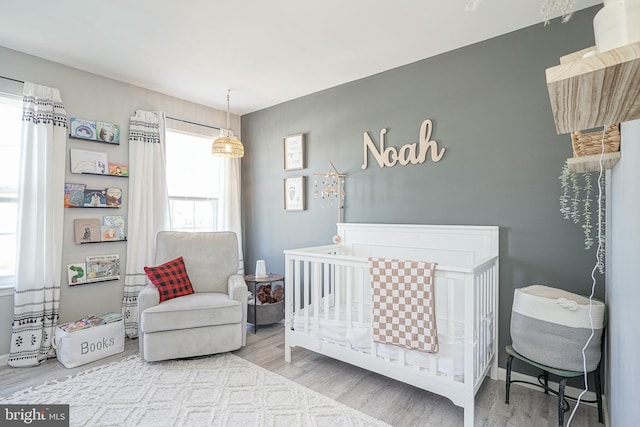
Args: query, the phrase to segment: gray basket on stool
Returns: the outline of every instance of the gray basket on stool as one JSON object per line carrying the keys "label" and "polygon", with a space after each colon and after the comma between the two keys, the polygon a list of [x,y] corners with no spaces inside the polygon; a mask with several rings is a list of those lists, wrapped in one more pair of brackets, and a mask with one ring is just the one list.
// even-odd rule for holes
{"label": "gray basket on stool", "polygon": [[257,325],[267,325],[279,322],[284,319],[284,300],[274,303],[256,305],[255,308],[252,303],[248,303],[248,313],[247,318],[250,323],[255,319],[254,314],[254,310],[257,310]]}
{"label": "gray basket on stool", "polygon": [[[591,322],[589,316],[589,302],[588,298],[559,289],[540,285],[535,285],[515,290],[510,328],[513,349],[520,354],[541,364],[564,370],[583,371],[582,349],[591,334]],[[600,361],[602,331],[604,327],[605,307],[603,302],[592,300],[591,315],[593,319],[594,335],[585,351],[587,362],[587,371],[593,371]]]}
{"label": "gray basket on stool", "polygon": [[[522,382],[542,387],[547,395],[550,391],[558,395],[558,420],[561,427],[564,422],[564,412],[568,411],[569,406],[564,393],[567,380],[572,377],[582,376],[586,361],[586,371],[594,375],[599,422],[603,423],[602,396],[602,387],[600,375],[601,348],[605,322],[605,305],[600,301],[592,300],[590,308],[588,298],[559,289],[538,285],[516,289],[512,308],[511,327],[512,345],[506,347],[507,356],[506,395],[505,403],[509,404],[510,385],[515,382]],[[511,370],[514,357],[542,370],[543,374],[538,377],[540,384],[511,380]],[[548,385],[549,373],[561,377],[558,392],[551,390]],[[585,360],[583,361],[582,351],[592,333],[591,324],[593,324],[593,336],[585,350]]]}

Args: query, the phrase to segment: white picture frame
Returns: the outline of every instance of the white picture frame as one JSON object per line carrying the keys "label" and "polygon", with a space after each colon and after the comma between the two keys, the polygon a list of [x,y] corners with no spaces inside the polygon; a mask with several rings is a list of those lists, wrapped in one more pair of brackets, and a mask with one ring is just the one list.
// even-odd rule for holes
{"label": "white picture frame", "polygon": [[304,134],[296,134],[283,138],[284,152],[284,171],[297,170],[301,170],[305,168],[304,143]]}
{"label": "white picture frame", "polygon": [[305,176],[288,177],[284,179],[284,211],[302,211],[306,209],[305,198]]}

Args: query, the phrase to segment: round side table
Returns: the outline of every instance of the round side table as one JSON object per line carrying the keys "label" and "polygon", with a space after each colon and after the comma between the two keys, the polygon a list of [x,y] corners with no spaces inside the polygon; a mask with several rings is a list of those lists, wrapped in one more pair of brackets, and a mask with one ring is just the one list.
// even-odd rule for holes
{"label": "round side table", "polygon": [[265,325],[280,322],[284,317],[284,300],[271,304],[257,305],[257,293],[259,288],[266,285],[274,286],[272,284],[280,282],[284,290],[284,276],[280,274],[270,273],[264,277],[257,277],[254,275],[245,275],[244,279],[253,295],[253,304],[248,306],[249,310],[253,307],[253,323],[248,318],[248,321],[254,325],[254,333],[257,333],[258,326],[259,322],[258,317],[258,311],[263,311],[260,316],[264,318],[260,324]]}

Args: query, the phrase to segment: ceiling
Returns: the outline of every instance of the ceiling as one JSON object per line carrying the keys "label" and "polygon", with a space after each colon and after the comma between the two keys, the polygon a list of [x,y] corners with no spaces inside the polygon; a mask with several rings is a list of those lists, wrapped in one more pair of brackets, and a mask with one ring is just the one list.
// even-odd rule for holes
{"label": "ceiling", "polygon": [[[465,11],[468,0],[188,0],[90,0],[4,0],[0,10],[0,45],[73,67],[222,110],[226,110],[226,89],[231,90],[231,112],[241,115],[481,41],[535,24],[543,25],[540,10],[543,0],[483,0],[475,10]],[[596,0],[576,0],[576,10],[600,3]],[[25,25],[26,16],[33,24]]]}

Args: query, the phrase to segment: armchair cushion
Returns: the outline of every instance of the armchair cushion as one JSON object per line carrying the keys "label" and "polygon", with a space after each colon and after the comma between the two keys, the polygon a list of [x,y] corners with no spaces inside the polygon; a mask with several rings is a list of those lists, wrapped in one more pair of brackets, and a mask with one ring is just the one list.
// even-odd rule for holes
{"label": "armchair cushion", "polygon": [[160,303],[181,296],[193,294],[194,291],[187,273],[184,262],[183,257],[182,256],[155,267],[144,267],[145,273],[151,282],[158,288],[160,297]]}
{"label": "armchair cushion", "polygon": [[183,330],[218,325],[241,323],[243,319],[243,306],[241,302],[230,299],[226,294],[216,293],[193,293],[195,294],[174,299],[147,309],[142,313],[140,327],[142,332],[147,333],[174,330]]}

